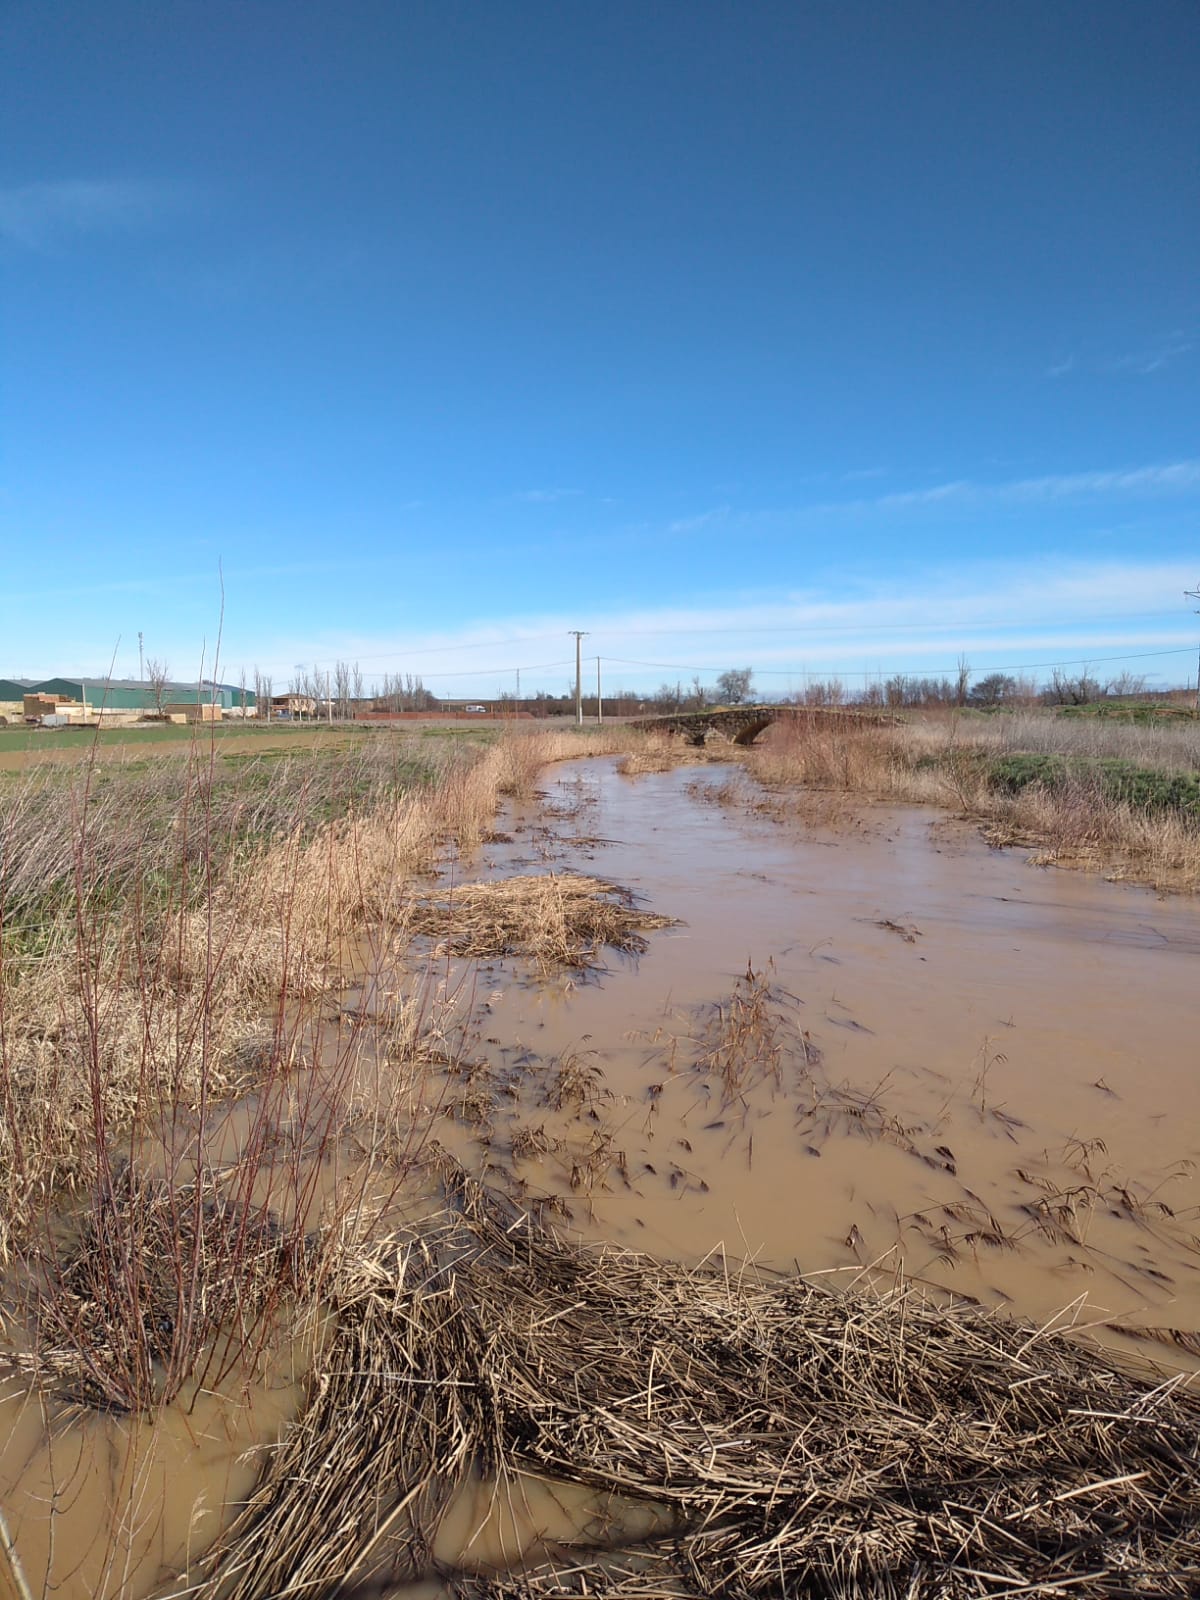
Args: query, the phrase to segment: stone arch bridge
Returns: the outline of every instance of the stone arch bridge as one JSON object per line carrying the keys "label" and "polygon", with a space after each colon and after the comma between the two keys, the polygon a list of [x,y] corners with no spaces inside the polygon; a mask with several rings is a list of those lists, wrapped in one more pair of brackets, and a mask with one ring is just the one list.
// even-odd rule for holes
{"label": "stone arch bridge", "polygon": [[630,725],[644,731],[684,737],[690,745],[703,746],[711,737],[743,745],[750,745],[764,729],[775,723],[786,723],[809,731],[857,728],[893,723],[895,719],[885,715],[841,708],[777,705],[754,705],[649,716],[632,720]]}

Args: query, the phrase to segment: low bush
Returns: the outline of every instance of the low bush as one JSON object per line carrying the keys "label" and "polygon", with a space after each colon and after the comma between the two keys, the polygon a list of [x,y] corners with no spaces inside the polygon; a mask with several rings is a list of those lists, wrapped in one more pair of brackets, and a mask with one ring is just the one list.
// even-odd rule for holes
{"label": "low bush", "polygon": [[986,766],[989,786],[1003,794],[1016,795],[1035,783],[1058,793],[1073,783],[1093,784],[1103,798],[1153,812],[1171,811],[1200,820],[1200,775],[1142,767],[1118,758],[1071,758],[1059,755],[1026,753],[995,758]]}

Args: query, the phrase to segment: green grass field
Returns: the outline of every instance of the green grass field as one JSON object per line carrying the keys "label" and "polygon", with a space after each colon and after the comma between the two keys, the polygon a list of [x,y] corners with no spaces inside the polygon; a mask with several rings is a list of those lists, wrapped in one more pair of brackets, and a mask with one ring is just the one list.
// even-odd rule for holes
{"label": "green grass field", "polygon": [[102,746],[133,744],[151,744],[187,742],[196,737],[208,741],[210,734],[219,739],[250,736],[280,740],[326,734],[330,731],[324,724],[275,724],[240,722],[207,727],[170,724],[158,726],[98,729],[86,728],[31,728],[17,725],[0,729],[0,751],[17,751],[85,747],[95,742]]}

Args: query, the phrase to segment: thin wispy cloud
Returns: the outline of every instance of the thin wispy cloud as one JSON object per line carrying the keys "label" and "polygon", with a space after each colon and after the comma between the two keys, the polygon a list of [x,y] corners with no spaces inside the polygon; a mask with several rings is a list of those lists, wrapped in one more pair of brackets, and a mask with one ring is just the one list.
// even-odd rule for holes
{"label": "thin wispy cloud", "polygon": [[959,503],[974,505],[1062,501],[1109,496],[1126,496],[1192,493],[1200,490],[1200,458],[1129,468],[1055,474],[998,482],[958,479],[923,488],[890,493],[876,498],[827,503],[802,509],[823,512],[903,511],[909,509]]}
{"label": "thin wispy cloud", "polygon": [[668,533],[675,534],[690,533],[724,521],[730,516],[731,508],[727,505],[723,505],[692,516],[673,520],[668,525]]}
{"label": "thin wispy cloud", "polygon": [[132,230],[145,227],[181,210],[187,204],[188,191],[180,185],[142,180],[106,179],[39,182],[0,188],[0,239],[25,250],[47,250],[81,235]]}
{"label": "thin wispy cloud", "polygon": [[562,488],[534,488],[518,492],[513,498],[519,502],[533,504],[548,504],[581,496],[583,491],[578,489]]}
{"label": "thin wispy cloud", "polygon": [[[768,675],[893,672],[952,672],[960,652],[978,669],[1124,655],[1148,658],[1138,669],[1183,682],[1193,670],[1195,630],[1181,591],[1195,583],[1193,569],[1176,562],[979,563],[915,574],[904,587],[826,586],[787,594],[753,595],[705,604],[475,621],[461,628],[400,635],[329,632],[316,639],[254,639],[244,661],[285,673],[299,660],[328,665],[338,659],[361,661],[367,679],[395,669],[419,672],[436,691],[488,694],[514,689],[519,669],[523,688],[561,690],[574,671],[572,626],[588,629],[587,651],[610,663],[606,671],[632,685],[653,686],[666,670],[711,671],[748,663]],[[226,658],[240,665],[247,642],[229,638]]]}
{"label": "thin wispy cloud", "polygon": [[1195,330],[1177,328],[1121,353],[1069,353],[1045,367],[1044,376],[1052,381],[1076,372],[1081,376],[1121,373],[1147,377],[1177,362],[1200,348],[1200,337]]}
{"label": "thin wispy cloud", "polygon": [[1113,369],[1143,375],[1152,375],[1192,352],[1196,347],[1196,338],[1181,329],[1175,329],[1158,341],[1121,357],[1112,363]]}

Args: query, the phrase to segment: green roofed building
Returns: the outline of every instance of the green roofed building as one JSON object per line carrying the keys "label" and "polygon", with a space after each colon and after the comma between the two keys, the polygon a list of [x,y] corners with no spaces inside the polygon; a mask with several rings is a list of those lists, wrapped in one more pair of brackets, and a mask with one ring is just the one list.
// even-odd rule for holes
{"label": "green roofed building", "polygon": [[12,679],[0,678],[0,702],[21,702],[25,694],[31,692],[34,688],[34,680],[26,679]]}
{"label": "green roofed building", "polygon": [[56,677],[23,686],[12,698],[18,699],[27,692],[50,694],[87,704],[89,709],[120,711],[154,711],[159,705],[196,703],[219,706],[226,710],[243,707],[253,711],[256,703],[254,691],[236,686],[211,682],[167,682],[158,687],[136,680]]}

